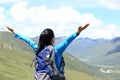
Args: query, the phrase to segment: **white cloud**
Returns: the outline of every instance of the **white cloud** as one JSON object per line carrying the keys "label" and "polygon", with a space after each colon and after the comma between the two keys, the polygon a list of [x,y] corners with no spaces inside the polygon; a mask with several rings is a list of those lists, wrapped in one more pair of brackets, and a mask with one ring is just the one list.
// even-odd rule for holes
{"label": "white cloud", "polygon": [[1,27],[0,25],[0,30],[4,30],[4,27],[3,26],[6,21],[5,10],[4,8],[0,7],[0,23]]}
{"label": "white cloud", "polygon": [[100,0],[100,4],[104,7],[108,9],[119,10],[120,10],[120,0]]}
{"label": "white cloud", "polygon": [[5,18],[4,13],[4,8],[0,7],[0,24],[3,24]]}
{"label": "white cloud", "polygon": [[[87,37],[95,39],[98,38],[105,38],[109,39],[118,36],[120,36],[119,26],[115,25],[116,24],[111,23],[107,25],[104,24],[104,22],[96,18],[93,14],[89,13],[82,14],[71,7],[64,7],[54,8],[50,8],[48,9],[46,5],[36,7],[32,6],[33,7],[28,7],[28,3],[27,2],[24,2],[20,3],[16,3],[9,11],[10,14],[8,14],[12,17],[11,22],[6,22],[15,27],[12,28],[16,29],[17,32],[24,34],[24,35],[33,37],[34,36],[39,35],[42,30],[46,28],[52,28],[54,31],[57,37],[60,36],[67,36],[76,31],[79,25],[83,25],[87,23],[91,23],[90,24],[89,28],[82,32],[80,36],[81,37]],[[2,12],[2,15],[5,16],[3,13],[5,10],[1,8],[0,11],[0,16]],[[9,19],[6,21],[10,21]]]}
{"label": "white cloud", "polygon": [[[14,21],[15,22],[19,24],[24,24],[29,25],[30,28],[30,25],[32,29],[33,24],[35,29],[38,25],[39,26],[39,30],[41,30],[41,27],[49,27],[54,29],[58,32],[67,31],[65,29],[71,30],[75,30],[76,29],[71,26],[72,25],[78,23],[76,24],[80,23],[78,24],[82,23],[82,21],[80,17],[81,17],[79,12],[78,12],[71,7],[62,7],[55,9],[47,9],[47,7],[46,6],[42,6],[36,7],[27,8],[27,3],[25,2],[21,3],[18,3],[13,6],[10,11],[10,13]],[[58,33],[57,33],[57,35],[61,35]]]}
{"label": "white cloud", "polygon": [[25,2],[21,2],[23,3],[17,3],[12,7],[10,11],[11,15],[15,21],[19,22],[23,22],[26,21],[27,17],[28,19],[29,13],[26,6],[27,6],[27,3]]}
{"label": "white cloud", "polygon": [[110,34],[111,32],[111,38],[115,37],[119,37],[120,35],[120,26],[118,26],[114,24],[111,23],[111,25],[110,23],[107,27]]}
{"label": "white cloud", "polygon": [[69,3],[67,4],[71,3],[71,5],[76,7],[77,9],[77,7],[84,8],[103,8],[115,10],[120,10],[120,0],[69,0],[69,2],[66,1],[66,3]]}
{"label": "white cloud", "polygon": [[86,33],[86,37],[87,36],[94,39],[101,38],[108,39],[112,39],[112,38],[120,36],[120,26],[118,26],[112,23],[111,23],[107,25],[103,25],[103,27],[101,24],[101,27],[99,26],[100,27],[96,26],[96,28],[92,28],[91,26],[91,30],[90,28]]}
{"label": "white cloud", "polygon": [[13,3],[22,1],[24,0],[0,0],[0,3]]}
{"label": "white cloud", "polygon": [[114,9],[119,10],[120,8],[120,0],[100,0],[100,3],[105,7],[109,9]]}

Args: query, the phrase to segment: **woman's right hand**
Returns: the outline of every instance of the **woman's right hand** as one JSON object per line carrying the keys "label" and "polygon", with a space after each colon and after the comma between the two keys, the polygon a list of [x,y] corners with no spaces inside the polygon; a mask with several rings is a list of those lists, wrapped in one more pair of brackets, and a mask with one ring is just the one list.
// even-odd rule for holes
{"label": "woman's right hand", "polygon": [[9,26],[5,25],[6,28],[14,34],[15,33],[14,29],[10,28]]}

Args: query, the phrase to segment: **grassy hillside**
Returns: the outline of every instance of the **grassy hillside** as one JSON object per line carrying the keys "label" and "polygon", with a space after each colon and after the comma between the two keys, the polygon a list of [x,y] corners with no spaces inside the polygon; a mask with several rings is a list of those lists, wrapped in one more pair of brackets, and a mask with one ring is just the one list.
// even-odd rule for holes
{"label": "grassy hillside", "polygon": [[13,37],[15,36],[11,33],[9,32],[1,32],[0,30],[0,48],[14,49],[18,50],[27,51],[31,51],[33,50],[29,47],[27,46],[29,45],[25,44],[25,42],[17,39]]}
{"label": "grassy hillside", "polygon": [[86,64],[83,62],[79,60],[73,56],[69,54],[65,53],[64,56],[65,63],[67,68],[77,71],[85,73],[89,75],[93,75],[92,76],[95,74],[99,74],[99,72],[98,68],[90,65]]}
{"label": "grassy hillside", "polygon": [[[30,67],[30,64],[33,58],[33,54],[31,53],[19,51],[6,49],[0,49],[0,80],[34,80],[33,74],[34,72],[34,67]],[[89,80],[87,79],[92,80],[100,80],[98,79],[88,75],[85,73],[81,72],[71,69],[66,66],[65,73],[66,71],[65,75],[67,76],[67,80]],[[71,62],[71,58],[69,58],[70,61],[68,62]],[[81,65],[82,67],[82,64]]]}
{"label": "grassy hillside", "polygon": [[67,76],[66,80],[102,80],[88,75],[82,72],[77,71],[69,69],[66,69],[66,76]]}
{"label": "grassy hillside", "polygon": [[33,67],[31,67],[29,66],[31,62],[33,56],[32,55],[32,54],[27,53],[19,51],[9,50],[0,49],[0,80],[33,80],[33,74],[34,70]]}
{"label": "grassy hillside", "polygon": [[[69,54],[65,53],[64,58],[66,63],[65,74],[67,78],[67,80],[101,80],[96,78],[97,77],[101,78],[103,80],[120,80],[120,66],[119,68],[120,60],[119,62],[120,52],[119,48],[120,46],[120,38],[115,38],[117,39],[109,40],[110,41],[106,40],[105,42],[88,49],[89,46],[90,48],[90,44],[87,48],[84,49],[87,51],[82,51],[80,54],[80,56],[78,53],[77,56],[78,58],[84,60],[84,62],[81,61],[74,57]],[[20,40],[13,38],[13,34],[12,34],[8,32],[0,32],[0,80],[34,80],[33,73],[34,75],[34,67],[30,67],[31,62],[33,58],[33,50],[24,42]],[[97,63],[97,67],[95,67],[88,65],[84,63],[85,61],[89,63],[93,65]],[[81,51],[76,47],[75,46],[79,43],[76,42],[71,48],[73,47],[77,48],[75,50]],[[87,42],[92,45],[91,41]],[[113,67],[116,65],[118,67]],[[103,65],[107,65],[108,66],[103,66]],[[87,41],[86,39],[85,44]],[[81,47],[78,48],[82,49]],[[72,49],[69,50],[73,51]],[[100,41],[96,42],[99,43],[99,42]],[[84,45],[83,49],[85,47]],[[112,69],[111,66],[111,64],[112,65]],[[81,45],[80,43],[79,45]],[[74,54],[73,52],[72,54]],[[101,65],[102,63],[102,67]],[[87,49],[89,50],[86,50]],[[82,57],[81,55],[82,54]]]}
{"label": "grassy hillside", "polygon": [[[33,58],[33,53],[31,52],[33,52],[31,48],[29,47],[28,46],[25,42],[18,40],[14,38],[13,39],[13,34],[12,34],[8,32],[0,32],[0,77],[1,77],[0,79],[3,80],[33,80],[34,67],[31,68],[30,65]],[[74,57],[70,55],[67,54],[63,56],[65,56],[66,67],[65,65],[66,69],[66,73],[65,73],[67,77],[67,80],[87,80],[87,78],[93,80],[99,80],[93,77],[91,76],[93,76],[95,72],[92,73],[93,69],[89,66],[82,62],[81,62]],[[73,76],[77,76],[75,77],[71,77],[71,75]]]}

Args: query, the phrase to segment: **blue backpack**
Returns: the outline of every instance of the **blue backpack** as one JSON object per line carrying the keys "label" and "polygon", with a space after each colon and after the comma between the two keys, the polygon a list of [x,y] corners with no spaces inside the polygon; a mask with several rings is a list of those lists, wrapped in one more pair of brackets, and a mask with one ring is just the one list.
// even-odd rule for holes
{"label": "blue backpack", "polygon": [[39,77],[44,77],[41,79],[38,80],[50,80],[45,78],[49,75],[50,77],[50,79],[55,80],[59,80],[59,73],[56,66],[55,59],[55,55],[54,51],[53,46],[48,46],[46,47],[41,51],[38,53],[37,58],[37,62],[35,67],[36,69],[35,75],[36,73],[38,75],[39,73]]}

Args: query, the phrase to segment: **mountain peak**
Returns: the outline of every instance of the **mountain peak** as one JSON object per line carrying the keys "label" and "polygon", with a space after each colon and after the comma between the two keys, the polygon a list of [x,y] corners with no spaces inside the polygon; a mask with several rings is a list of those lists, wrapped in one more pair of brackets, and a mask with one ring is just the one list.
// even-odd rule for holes
{"label": "mountain peak", "polygon": [[118,43],[116,42],[120,41],[120,37],[116,37],[113,39],[112,40],[113,43]]}

